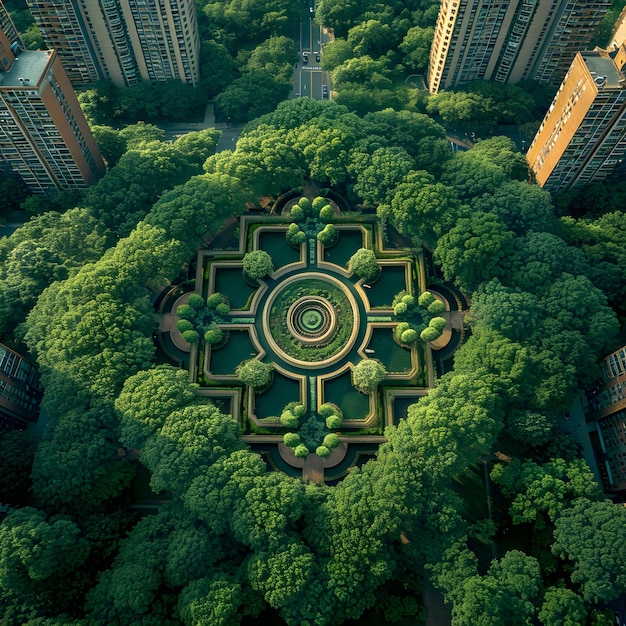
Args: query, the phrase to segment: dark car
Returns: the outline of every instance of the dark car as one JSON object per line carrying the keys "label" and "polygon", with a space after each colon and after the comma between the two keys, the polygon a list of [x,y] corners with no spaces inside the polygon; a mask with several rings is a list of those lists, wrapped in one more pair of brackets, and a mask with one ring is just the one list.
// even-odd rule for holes
{"label": "dark car", "polygon": [[303,64],[308,64],[308,60],[309,60],[308,56],[303,56]]}

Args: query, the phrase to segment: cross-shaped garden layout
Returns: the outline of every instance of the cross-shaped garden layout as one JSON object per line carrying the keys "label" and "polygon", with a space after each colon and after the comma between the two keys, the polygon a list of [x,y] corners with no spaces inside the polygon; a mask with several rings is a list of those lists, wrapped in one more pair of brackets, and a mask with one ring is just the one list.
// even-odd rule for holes
{"label": "cross-shaped garden layout", "polygon": [[436,368],[461,340],[462,328],[456,316],[465,306],[447,284],[427,277],[423,252],[388,245],[377,217],[339,211],[341,204],[330,195],[308,198],[292,192],[275,205],[273,215],[240,217],[237,249],[206,248],[198,252],[194,291],[176,290],[163,310],[162,344],[172,356],[189,369],[191,379],[200,385],[199,394],[212,400],[241,424],[244,440],[263,455],[271,467],[318,482],[338,480],[355,464],[373,454],[384,439],[384,428],[406,415],[406,408],[424,395],[434,382]]}

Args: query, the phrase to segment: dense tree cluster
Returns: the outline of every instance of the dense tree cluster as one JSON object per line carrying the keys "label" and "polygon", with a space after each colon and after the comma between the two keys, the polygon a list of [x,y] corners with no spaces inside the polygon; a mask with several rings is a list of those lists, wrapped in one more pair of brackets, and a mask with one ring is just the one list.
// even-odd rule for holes
{"label": "dense tree cluster", "polygon": [[[108,136],[113,167],[79,207],[62,215],[45,213],[0,243],[2,318],[5,330],[24,340],[37,359],[43,376],[48,424],[33,456],[31,506],[11,510],[0,525],[0,616],[5,623],[122,624],[234,624],[271,608],[289,624],[339,624],[377,606],[390,615],[420,612],[421,581],[429,577],[451,603],[453,624],[525,623],[602,623],[598,607],[626,591],[623,509],[603,499],[572,442],[555,427],[555,417],[595,375],[598,356],[613,346],[619,325],[613,309],[624,309],[622,286],[598,279],[603,270],[617,278],[623,275],[623,214],[558,219],[549,194],[525,182],[525,161],[507,138],[495,137],[462,154],[449,154],[443,128],[424,114],[386,109],[359,116],[341,103],[302,99],[282,104],[246,127],[235,149],[214,154],[217,134],[207,130],[165,145],[147,125]],[[425,241],[440,275],[471,297],[468,338],[456,353],[454,365],[387,435],[375,459],[351,471],[337,486],[311,485],[268,469],[262,458],[240,441],[237,422],[200,397],[185,371],[158,363],[155,345],[154,294],[179,277],[196,249],[251,199],[303,186],[305,179],[336,187],[354,206],[372,209],[418,248]],[[424,24],[434,2],[389,3],[319,0],[318,16],[333,23],[362,61],[347,56],[334,70],[357,81],[363,64],[378,67],[381,85],[387,85],[382,39],[395,37],[402,47],[419,14]],[[225,50],[232,24],[276,38],[294,3],[276,0],[269,11],[267,2],[206,3],[204,11]],[[472,465],[501,448],[512,460],[496,463],[491,475],[505,502],[500,521],[472,513],[457,486]],[[478,541],[500,541],[508,524],[527,530],[528,544],[504,551],[484,570],[473,550]],[[159,505],[157,513],[135,519],[126,505],[134,499],[130,485],[137,472],[147,472]],[[241,365],[240,380],[251,386],[266,384],[272,366],[253,359]],[[288,47],[277,41],[242,54],[246,64],[271,64]],[[374,360],[364,360],[353,371],[364,391],[376,386],[385,374]],[[252,278],[272,272],[266,259],[253,259]],[[323,410],[330,429],[340,428],[342,418],[329,406]],[[0,440],[2,450],[29,449],[28,441]],[[330,451],[339,439],[331,432],[318,447]],[[308,446],[289,438],[295,453]]]}

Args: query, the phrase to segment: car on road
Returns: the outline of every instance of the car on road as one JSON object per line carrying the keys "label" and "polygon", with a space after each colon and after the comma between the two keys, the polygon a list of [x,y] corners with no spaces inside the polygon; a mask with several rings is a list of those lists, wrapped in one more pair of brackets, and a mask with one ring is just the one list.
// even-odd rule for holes
{"label": "car on road", "polygon": [[322,97],[323,99],[327,99],[328,97],[328,86],[326,85],[322,85]]}
{"label": "car on road", "polygon": [[320,56],[321,55],[317,54],[315,56],[316,63],[317,61],[319,64],[320,60]]}
{"label": "car on road", "polygon": [[309,60],[308,56],[303,56],[303,64],[308,64],[308,60]]}

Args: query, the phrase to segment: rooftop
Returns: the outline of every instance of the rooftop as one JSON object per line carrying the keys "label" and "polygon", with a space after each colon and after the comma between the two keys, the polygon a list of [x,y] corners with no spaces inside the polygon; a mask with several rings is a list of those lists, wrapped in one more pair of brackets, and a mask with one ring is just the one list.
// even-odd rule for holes
{"label": "rooftop", "polygon": [[22,51],[8,71],[0,72],[0,89],[7,88],[23,87],[27,89],[38,85],[44,72],[49,64],[53,51],[49,50],[45,51]]}
{"label": "rooftop", "polygon": [[618,70],[613,59],[607,54],[600,51],[587,51],[581,53],[586,64],[592,75],[596,78],[606,77],[606,81],[605,88],[618,88],[622,90],[623,86],[619,81],[623,79],[623,75]]}

